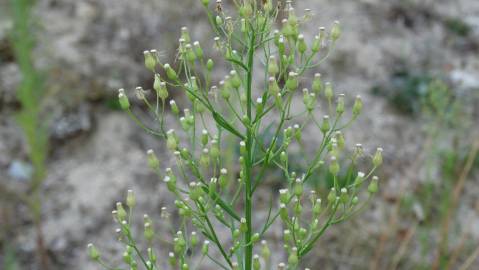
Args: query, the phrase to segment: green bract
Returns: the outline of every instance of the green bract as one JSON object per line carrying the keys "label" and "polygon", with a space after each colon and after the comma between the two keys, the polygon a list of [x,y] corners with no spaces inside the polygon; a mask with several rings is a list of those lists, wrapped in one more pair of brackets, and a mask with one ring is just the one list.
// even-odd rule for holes
{"label": "green bract", "polygon": [[[131,230],[130,217],[135,202],[133,194],[129,193],[127,201],[128,211],[119,202],[115,215],[120,227],[120,239],[127,247],[125,263],[133,270],[139,264],[148,270],[163,269],[168,265],[173,269],[195,269],[206,256],[221,269],[296,269],[328,228],[347,219],[365,207],[368,197],[378,191],[378,180],[372,173],[383,162],[380,148],[371,160],[372,167],[367,174],[351,172],[362,155],[362,150],[347,151],[344,132],[362,111],[362,102],[359,96],[351,107],[344,94],[335,94],[331,83],[323,83],[319,73],[308,79],[307,73],[315,69],[330,53],[341,34],[339,23],[335,22],[329,33],[323,26],[311,40],[301,33],[301,27],[311,15],[298,16],[289,0],[273,9],[273,1],[234,1],[236,10],[229,10],[218,0],[213,8],[208,1],[202,0],[213,30],[212,39],[217,52],[225,61],[229,71],[223,70],[224,78],[218,82],[211,79],[214,64],[198,41],[191,44],[191,34],[186,27],[182,27],[178,51],[179,62],[174,65],[164,64],[149,51],[145,55],[146,65],[153,73],[156,102],[142,98],[154,116],[156,126],[140,122],[133,113],[124,90],[120,90],[120,103],[138,125],[161,140],[176,158],[177,166],[163,170],[160,162],[152,150],[147,152],[148,164],[164,182],[163,188],[169,190],[175,197],[175,206],[183,225],[167,240],[171,245],[155,250],[155,224],[149,219],[144,221],[144,235],[148,246],[141,249]],[[271,207],[265,217],[259,218],[252,212],[260,206],[257,201],[258,190],[272,169],[280,185],[279,196],[270,193]],[[173,128],[166,132],[164,125],[166,99],[170,96],[167,90],[184,92],[187,109],[182,112],[174,100],[169,100],[169,107],[185,134],[183,141]],[[271,227],[276,222],[281,222],[284,229],[283,242],[284,254],[271,253],[266,241]],[[291,146],[296,144],[304,148],[304,129],[311,125],[322,140],[310,145],[299,162],[291,156]],[[311,191],[308,181],[321,181],[325,173],[332,178],[325,191],[320,189]],[[281,256],[274,261],[283,260],[277,267],[271,265],[271,256]],[[303,107],[295,103],[294,113],[292,102],[302,98]],[[350,176],[344,181],[342,175],[347,168]],[[278,20],[282,22],[278,30],[274,29]],[[258,88],[253,87],[253,81],[261,83]],[[263,63],[263,68],[259,69],[255,63]],[[220,230],[230,234],[218,236]],[[291,168],[302,169],[295,172]]]}

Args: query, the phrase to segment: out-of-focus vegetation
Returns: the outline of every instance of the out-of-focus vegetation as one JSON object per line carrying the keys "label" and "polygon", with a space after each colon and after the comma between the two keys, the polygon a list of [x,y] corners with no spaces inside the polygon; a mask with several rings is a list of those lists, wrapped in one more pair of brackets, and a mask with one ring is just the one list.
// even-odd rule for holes
{"label": "out-of-focus vegetation", "polygon": [[[471,96],[460,97],[444,82],[429,76],[410,75],[406,72],[402,72],[397,79],[387,98],[392,106],[410,115],[423,118],[425,123],[424,130],[420,131],[425,137],[425,142],[421,147],[420,155],[415,158],[410,169],[408,181],[413,181],[414,187],[401,186],[401,197],[396,203],[395,211],[391,214],[388,229],[383,232],[376,253],[376,261],[372,263],[372,268],[377,269],[380,254],[384,255],[384,249],[387,241],[392,240],[396,231],[407,222],[408,226],[397,244],[393,244],[399,251],[389,262],[391,269],[396,269],[400,266],[412,269],[468,269],[477,256],[473,241],[468,241],[468,223],[457,222],[457,211],[464,189],[465,183],[475,171],[479,170],[479,138],[475,137],[472,129],[474,120],[470,110]],[[418,264],[408,261],[406,249],[417,237],[424,260]]]}
{"label": "out-of-focus vegetation", "polygon": [[[45,90],[42,78],[42,74],[36,69],[33,52],[35,47],[35,40],[34,21],[32,11],[35,1],[33,0],[11,0],[10,5],[13,22],[13,30],[10,37],[16,63],[18,64],[22,77],[20,84],[16,92],[21,107],[16,117],[17,121],[23,132],[25,141],[28,146],[28,156],[33,168],[27,194],[15,194],[28,208],[35,227],[38,262],[38,266],[42,269],[48,269],[48,259],[44,244],[42,229],[42,198],[41,189],[46,173],[46,160],[48,152],[48,141],[47,122],[44,116],[43,105]],[[7,256],[5,261],[7,269],[15,269],[14,254],[12,250],[7,246],[6,251]]]}

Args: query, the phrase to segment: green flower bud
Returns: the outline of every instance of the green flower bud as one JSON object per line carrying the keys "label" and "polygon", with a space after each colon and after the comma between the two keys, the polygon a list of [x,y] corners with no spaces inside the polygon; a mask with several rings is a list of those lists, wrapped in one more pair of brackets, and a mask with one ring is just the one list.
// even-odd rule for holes
{"label": "green flower bud", "polygon": [[253,270],[259,270],[261,269],[261,265],[259,257],[256,253],[253,257]]}
{"label": "green flower bud", "polygon": [[268,261],[271,255],[271,252],[269,248],[266,240],[262,240],[261,243],[261,255],[264,261]]}
{"label": "green flower bud", "polygon": [[307,230],[304,228],[300,228],[299,231],[299,236],[300,240],[304,240],[306,238],[307,234]]}
{"label": "green flower bud", "polygon": [[218,26],[222,26],[224,21],[223,20],[221,17],[222,16],[217,15],[215,18],[216,25]]}
{"label": "green flower bud", "polygon": [[256,103],[256,115],[261,115],[263,111],[264,107],[263,103],[263,99],[260,97],[261,98],[257,98]]}
{"label": "green flower bud", "polygon": [[377,167],[381,165],[383,161],[382,155],[383,149],[381,148],[377,148],[377,150],[374,156],[372,161],[373,161],[374,168],[375,167]]}
{"label": "green flower bud", "polygon": [[233,238],[234,242],[235,241],[240,237],[241,233],[239,229],[235,229],[232,234]]}
{"label": "green flower bud", "polygon": [[98,261],[100,258],[100,254],[96,247],[91,243],[87,244],[88,254],[91,260]]}
{"label": "green flower bud", "polygon": [[196,232],[192,232],[191,235],[190,242],[192,247],[195,247],[198,243],[198,239],[197,234]]}
{"label": "green flower bud", "polygon": [[286,88],[291,91],[293,91],[297,89],[299,84],[297,76],[298,76],[297,73],[293,72],[290,72],[288,78],[286,82]]}
{"label": "green flower bud", "polygon": [[283,151],[280,153],[280,157],[281,163],[286,164],[287,164],[288,160],[288,156],[285,151]]}
{"label": "green flower bud", "polygon": [[209,138],[208,131],[205,129],[202,130],[201,139],[201,144],[204,146],[206,146],[207,142],[208,144]]}
{"label": "green flower bud", "polygon": [[253,7],[252,9],[251,3],[247,2],[245,2],[240,8],[239,12],[242,18],[247,18],[251,16],[253,12]]}
{"label": "green flower bud", "polygon": [[353,206],[358,204],[359,203],[359,199],[356,195],[355,198],[354,196],[351,202]]}
{"label": "green flower bud", "polygon": [[123,255],[123,260],[127,265],[131,265],[132,261],[132,258],[130,253],[126,252],[124,252]]}
{"label": "green flower bud", "polygon": [[212,72],[211,71],[213,70],[214,66],[214,61],[212,59],[208,59],[206,66],[207,66],[208,71]]}
{"label": "green flower bud", "polygon": [[222,98],[225,98],[223,99],[228,100],[230,97],[231,96],[229,86],[224,82],[226,81],[220,81],[219,86],[220,84],[221,94]]}
{"label": "green flower bud", "polygon": [[190,43],[191,41],[191,39],[189,33],[188,28],[184,26],[184,27],[181,28],[181,37],[184,41],[186,43]]}
{"label": "green flower bud", "polygon": [[271,55],[269,59],[268,68],[268,73],[270,76],[274,76],[279,73],[279,68],[277,63],[276,58],[275,56]]}
{"label": "green flower bud", "polygon": [[279,109],[281,110],[283,106],[282,96],[281,93],[278,93],[275,97],[275,106]]}
{"label": "green flower bud", "polygon": [[240,147],[240,153],[242,156],[246,155],[246,143],[243,141],[242,141],[239,143]]}
{"label": "green flower bud", "polygon": [[280,89],[275,78],[274,77],[270,77],[269,80],[268,89],[271,96],[273,96],[273,97],[278,95],[280,91]]}
{"label": "green flower bud", "polygon": [[294,60],[294,55],[291,55],[289,58],[286,54],[282,54],[281,61],[281,65],[285,68],[283,69],[287,69],[287,67],[291,65]]}
{"label": "green flower bud", "polygon": [[136,91],[136,95],[139,100],[144,100],[146,99],[145,94],[145,92],[142,87],[138,86],[140,87],[136,87],[135,89]]}
{"label": "green flower bud", "polygon": [[213,159],[217,159],[219,157],[220,153],[219,145],[218,144],[217,139],[216,141],[215,139],[211,141],[211,146],[209,152],[210,150],[210,155]]}
{"label": "green flower bud", "polygon": [[152,149],[150,149],[147,151],[147,155],[148,165],[152,170],[158,170],[160,166],[160,163],[156,155]]}
{"label": "green flower bud", "polygon": [[343,148],[344,150],[345,144],[345,140],[342,132],[341,131],[337,131],[336,134],[336,139],[338,147],[338,149],[342,150]]}
{"label": "green flower bud", "polygon": [[209,149],[205,148],[204,150],[203,148],[202,154],[200,156],[200,165],[205,168],[207,168],[210,164],[210,156]]}
{"label": "green flower bud", "polygon": [[345,108],[344,99],[344,94],[339,94],[337,101],[336,110],[337,114],[340,115],[343,113],[344,113]]}
{"label": "green flower bud", "polygon": [[130,108],[130,104],[127,96],[126,95],[124,91],[124,89],[119,89],[118,92],[119,92],[118,96],[120,107],[124,110],[128,110]]}
{"label": "green flower bud", "polygon": [[251,238],[251,242],[254,243],[258,242],[260,238],[260,237],[259,233],[254,233]]}
{"label": "green flower bud", "polygon": [[175,101],[174,100],[170,100],[170,107],[172,112],[176,115],[180,114],[179,113],[179,109]]}
{"label": "green flower bud", "polygon": [[194,52],[191,44],[187,44],[185,47],[185,55],[186,60],[192,63],[196,60],[196,53]]}
{"label": "green flower bud", "polygon": [[228,181],[227,176],[227,169],[223,168],[220,171],[220,175],[218,181],[221,188],[224,189],[227,185]]}
{"label": "green flower bud", "polygon": [[317,216],[319,215],[322,209],[321,208],[321,199],[318,198],[314,203],[313,208],[312,210],[314,215]]}
{"label": "green flower bud", "polygon": [[210,1],[211,0],[201,0],[203,5],[203,6],[207,7],[209,5]]}
{"label": "green flower bud", "polygon": [[346,204],[348,202],[349,198],[348,193],[346,192],[348,192],[346,188],[343,188],[339,191],[341,192],[340,197],[340,201],[344,204]]}
{"label": "green flower bud", "polygon": [[190,128],[190,126],[185,117],[180,117],[180,120],[179,118],[182,128],[184,129],[182,130],[188,131]]}
{"label": "green flower bud", "polygon": [[247,232],[248,228],[247,227],[246,219],[245,218],[241,218],[240,221],[239,230],[243,233]]}
{"label": "green flower bud", "polygon": [[200,41],[196,41],[193,43],[194,49],[194,50],[196,57],[200,58],[198,59],[203,59],[204,55],[204,53],[199,42]]}
{"label": "green flower bud", "polygon": [[301,197],[302,194],[304,189],[303,188],[303,184],[301,179],[299,178],[298,178],[295,180],[294,191],[295,196],[300,197]]}
{"label": "green flower bud", "polygon": [[219,205],[216,205],[213,212],[214,212],[214,214],[218,219],[223,220],[224,218],[224,212]]}
{"label": "green flower bud", "polygon": [[339,172],[340,168],[340,166],[335,156],[332,156],[331,158],[331,162],[329,168],[330,173],[335,176],[337,176]]}
{"label": "green flower bud", "polygon": [[293,241],[293,238],[290,230],[284,230],[283,233],[283,239],[285,243],[289,243]]}
{"label": "green flower bud", "polygon": [[122,221],[126,220],[127,216],[127,212],[125,210],[121,202],[117,202],[116,205],[116,214],[118,221],[122,222]]}
{"label": "green flower bud", "polygon": [[167,133],[167,148],[172,151],[176,150],[178,147],[178,140],[174,132],[174,130],[169,130]]}
{"label": "green flower bud", "polygon": [[155,72],[155,68],[157,64],[156,51],[157,50],[152,50],[150,51],[144,51],[144,59],[145,67],[150,70],[150,71]]}
{"label": "green flower bud", "polygon": [[362,172],[358,172],[358,173],[355,179],[354,184],[355,186],[359,186],[364,180],[365,174]]}
{"label": "green flower bud", "polygon": [[313,53],[318,53],[320,51],[321,47],[321,41],[319,36],[315,36],[313,42],[312,47],[311,49]]}
{"label": "green flower bud", "polygon": [[323,121],[320,128],[323,133],[325,133],[329,131],[330,129],[330,124],[329,117],[330,116],[326,115],[324,116],[323,117]]}
{"label": "green flower bud", "polygon": [[212,195],[216,193],[217,187],[218,179],[213,177],[213,178],[210,179],[209,190],[209,194]]}
{"label": "green flower bud", "polygon": [[300,53],[300,54],[304,54],[305,53],[307,49],[307,45],[304,39],[304,35],[300,34],[298,37],[298,42],[297,46],[298,50]]}
{"label": "green flower bud", "polygon": [[155,77],[153,87],[157,93],[158,97],[159,97],[164,101],[168,96],[168,92],[166,88],[166,83],[161,81],[160,75],[159,74],[155,74]]}
{"label": "green flower bud", "polygon": [[378,180],[379,180],[377,176],[373,176],[373,177],[368,187],[368,192],[372,194],[377,193],[378,191]]}
{"label": "green flower bud", "polygon": [[286,204],[289,202],[289,197],[290,197],[288,189],[280,189],[279,192],[280,196],[279,198],[281,203]]}
{"label": "green flower bud", "polygon": [[281,203],[280,206],[280,217],[282,221],[286,223],[289,219],[288,209],[287,209],[285,204]]}
{"label": "green flower bud", "polygon": [[169,252],[168,256],[168,260],[169,264],[173,267],[176,266],[177,260],[177,259],[173,252]]}
{"label": "green flower bud", "polygon": [[239,76],[235,70],[233,70],[230,72],[231,80],[231,84],[233,88],[237,89],[241,87],[241,80]]}
{"label": "green flower bud", "polygon": [[361,96],[358,95],[356,98],[355,102],[353,106],[352,113],[354,117],[356,117],[361,113],[363,105],[362,101]]}
{"label": "green flower bud", "polygon": [[175,177],[171,175],[166,175],[163,180],[167,186],[167,187],[170,192],[175,193],[176,191],[176,177]]}
{"label": "green flower bud", "polygon": [[306,89],[303,89],[303,102],[307,110],[310,112],[313,110],[314,110],[316,102],[316,94],[314,93],[309,93],[308,89],[304,88]]}
{"label": "green flower bud", "polygon": [[335,21],[333,26],[331,30],[331,38],[333,42],[334,42],[340,38],[341,34],[341,29],[339,21]]}
{"label": "green flower bud", "polygon": [[177,81],[178,79],[178,77],[176,71],[172,70],[174,69],[172,68],[171,67],[168,63],[164,65],[164,68],[166,72],[168,78],[173,81]]}
{"label": "green flower bud", "polygon": [[362,145],[363,144],[359,144],[359,143],[355,145],[354,154],[357,157],[359,157],[363,155],[364,151]]}
{"label": "green flower bud", "polygon": [[293,199],[295,204],[294,205],[294,213],[296,216],[300,216],[302,212],[302,206],[300,200],[299,201],[298,197],[296,197]]}
{"label": "green flower bud", "polygon": [[189,270],[189,268],[188,264],[184,263],[181,268],[181,270]]}
{"label": "green flower bud", "polygon": [[135,207],[136,203],[136,198],[134,192],[132,190],[128,190],[127,193],[126,203],[127,205],[130,209]]}
{"label": "green flower bud", "polygon": [[333,89],[331,83],[327,82],[325,85],[325,95],[328,100],[328,102],[332,102],[331,101],[334,95]]}
{"label": "green flower bud", "polygon": [[144,236],[147,241],[151,242],[153,239],[155,234],[153,229],[151,223],[145,223],[144,226]]}
{"label": "green flower bud", "polygon": [[296,248],[292,248],[290,255],[289,253],[288,262],[288,266],[291,267],[296,268],[297,265],[299,261],[297,253],[297,249]]}
{"label": "green flower bud", "polygon": [[316,73],[313,80],[312,87],[313,92],[317,94],[318,96],[322,89],[321,73]]}
{"label": "green flower bud", "polygon": [[180,152],[181,157],[185,160],[189,160],[191,159],[191,155],[187,148],[182,148]]}
{"label": "green flower bud", "polygon": [[278,42],[278,43],[277,47],[278,45],[279,54],[284,56],[284,54],[286,50],[285,40],[283,35],[280,35]]}
{"label": "green flower bud", "polygon": [[310,229],[313,233],[314,232],[318,229],[319,224],[319,220],[317,218],[313,220],[310,225]]}
{"label": "green flower bud", "polygon": [[298,20],[297,16],[296,16],[294,8],[290,6],[288,9],[288,18],[287,22],[292,26],[297,26],[299,21]]}

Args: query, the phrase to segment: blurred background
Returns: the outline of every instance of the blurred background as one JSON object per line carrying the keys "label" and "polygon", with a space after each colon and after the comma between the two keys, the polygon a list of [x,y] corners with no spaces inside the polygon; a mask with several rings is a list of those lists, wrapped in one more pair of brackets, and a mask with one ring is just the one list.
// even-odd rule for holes
{"label": "blurred background", "polygon": [[[123,199],[127,189],[134,189],[138,195],[140,213],[147,212],[153,217],[160,217],[160,208],[172,202],[146,165],[145,150],[153,147],[161,156],[163,145],[139,129],[119,108],[116,97],[118,88],[123,87],[133,96],[135,86],[151,87],[153,79],[143,65],[143,49],[156,49],[162,53],[164,62],[173,62],[180,26],[187,26],[194,39],[207,42],[213,38],[199,0],[170,1],[164,0],[0,0],[0,269],[10,270],[31,269],[99,269],[87,260],[85,245],[92,241],[116,259],[120,256],[110,212],[116,201]],[[319,26],[330,26],[334,20],[340,20],[344,33],[334,53],[317,71],[350,97],[360,93],[365,103],[365,112],[345,137],[351,144],[362,143],[366,151],[373,152],[378,145],[384,148],[384,165],[379,174],[381,181],[380,193],[364,213],[328,231],[308,263],[326,269],[479,269],[479,0],[301,0],[296,2],[297,10],[312,9],[315,15],[305,29],[305,35],[315,35]],[[304,134],[308,143],[315,145],[315,133]],[[148,113],[139,104],[134,110],[143,117]],[[217,77],[227,72],[217,69]]]}

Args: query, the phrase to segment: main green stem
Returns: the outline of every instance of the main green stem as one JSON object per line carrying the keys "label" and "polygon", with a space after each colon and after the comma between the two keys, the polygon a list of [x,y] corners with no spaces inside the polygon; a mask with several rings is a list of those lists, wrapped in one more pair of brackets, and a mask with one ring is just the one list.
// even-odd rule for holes
{"label": "main green stem", "polygon": [[247,79],[246,92],[247,90],[247,115],[248,121],[246,141],[246,154],[247,152],[245,167],[245,217],[247,225],[247,231],[245,235],[244,260],[244,270],[252,270],[253,244],[251,240],[253,234],[252,229],[252,169],[251,167],[253,163],[252,159],[253,143],[253,135],[254,129],[250,125],[252,122],[252,89],[253,71],[256,36],[255,30],[251,26],[251,37],[248,50]]}

